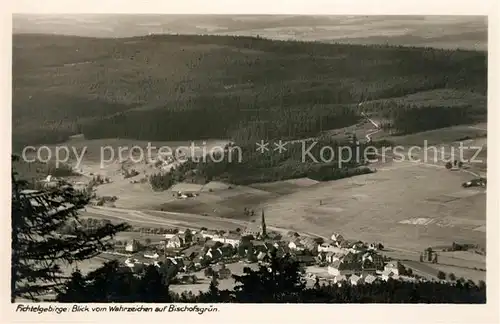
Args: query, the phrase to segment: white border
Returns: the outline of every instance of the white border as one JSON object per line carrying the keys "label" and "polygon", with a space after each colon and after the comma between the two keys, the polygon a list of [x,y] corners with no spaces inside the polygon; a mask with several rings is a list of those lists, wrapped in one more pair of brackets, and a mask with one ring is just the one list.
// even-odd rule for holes
{"label": "white border", "polygon": [[[2,154],[2,174],[0,202],[3,228],[1,251],[2,260],[10,260],[9,216],[11,119],[11,57],[11,13],[138,13],[200,14],[205,13],[230,14],[328,14],[334,15],[351,14],[374,15],[489,15],[489,29],[488,49],[489,53],[488,78],[489,90],[488,106],[490,126],[499,120],[499,79],[500,71],[498,61],[500,57],[499,41],[499,0],[482,1],[424,0],[413,1],[407,0],[327,0],[317,1],[280,0],[226,1],[218,0],[148,1],[88,0],[73,1],[65,0],[18,0],[7,5],[1,13],[2,60],[0,65],[1,83],[0,92],[3,105],[1,120],[5,136],[1,136]],[[488,137],[489,150],[488,155],[488,216],[487,220],[488,270],[487,275],[488,301],[487,305],[284,305],[220,305],[221,311],[200,316],[191,313],[137,314],[118,313],[112,314],[76,313],[62,317],[54,314],[43,315],[14,313],[10,300],[10,268],[7,263],[1,268],[2,278],[0,282],[3,294],[0,312],[3,322],[84,322],[105,321],[136,322],[140,318],[149,321],[177,323],[229,323],[284,322],[288,323],[335,322],[370,322],[399,323],[410,322],[499,323],[498,310],[498,254],[494,252],[498,249],[499,183],[499,173],[494,166],[500,159],[498,151],[499,127],[490,127]]]}

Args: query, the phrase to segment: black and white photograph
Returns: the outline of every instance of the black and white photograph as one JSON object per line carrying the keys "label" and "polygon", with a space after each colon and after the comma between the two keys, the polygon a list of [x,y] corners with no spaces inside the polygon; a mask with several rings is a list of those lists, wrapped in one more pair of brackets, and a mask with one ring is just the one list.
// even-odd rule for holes
{"label": "black and white photograph", "polygon": [[107,14],[17,14],[12,15],[11,301],[20,312],[47,302],[64,312],[68,304],[103,303],[102,311],[120,312],[157,303],[173,309],[191,303],[199,314],[221,312],[221,304],[487,304],[487,269],[487,248],[488,28],[488,16],[428,15],[255,15]]}

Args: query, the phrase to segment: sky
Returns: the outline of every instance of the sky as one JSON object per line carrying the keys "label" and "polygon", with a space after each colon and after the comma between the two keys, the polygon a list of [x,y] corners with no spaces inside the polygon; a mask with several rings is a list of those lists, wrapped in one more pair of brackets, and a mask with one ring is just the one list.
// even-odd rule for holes
{"label": "sky", "polygon": [[296,16],[274,15],[261,16],[249,15],[115,15],[106,14],[96,15],[27,15],[15,14],[13,18],[13,33],[35,33],[72,35],[94,37],[127,37],[154,34],[205,34],[259,36],[273,39],[288,40],[317,41],[331,43],[380,44],[435,47],[452,49],[456,48],[476,50],[487,50],[487,18],[479,16]]}

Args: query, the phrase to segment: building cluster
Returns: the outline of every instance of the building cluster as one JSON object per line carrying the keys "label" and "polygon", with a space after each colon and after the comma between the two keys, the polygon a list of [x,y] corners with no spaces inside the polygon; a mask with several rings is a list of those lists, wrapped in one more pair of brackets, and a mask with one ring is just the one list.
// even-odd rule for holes
{"label": "building cluster", "polygon": [[225,232],[204,230],[198,231],[188,230],[165,234],[165,240],[157,247],[156,251],[142,251],[139,255],[140,245],[137,241],[130,242],[124,249],[129,253],[135,253],[135,257],[128,258],[125,263],[128,267],[141,269],[142,265],[151,264],[158,266],[165,264],[176,267],[179,272],[187,272],[220,268],[219,277],[224,278],[228,276],[229,270],[222,265],[239,261],[251,263],[256,262],[266,262],[273,253],[278,256],[289,255],[304,266],[315,266],[324,268],[324,273],[335,283],[349,282],[354,285],[363,282],[372,283],[378,280],[401,279],[406,272],[400,263],[386,260],[378,251],[383,248],[381,244],[367,244],[360,241],[351,241],[336,233],[332,235],[330,240],[325,241],[321,239],[303,236],[295,232],[290,232],[285,235],[280,235],[276,233],[267,233],[263,212],[260,226],[251,225],[242,231],[236,232]]}
{"label": "building cluster", "polygon": [[367,244],[363,242],[346,240],[342,235],[336,233],[331,236],[331,240],[318,245],[318,249],[317,260],[319,265],[326,266],[330,278],[333,278],[333,283],[341,284],[347,282],[351,284],[369,283],[387,281],[390,279],[399,280],[407,280],[411,281],[415,280],[399,261],[389,260],[378,252],[384,247],[380,244]]}

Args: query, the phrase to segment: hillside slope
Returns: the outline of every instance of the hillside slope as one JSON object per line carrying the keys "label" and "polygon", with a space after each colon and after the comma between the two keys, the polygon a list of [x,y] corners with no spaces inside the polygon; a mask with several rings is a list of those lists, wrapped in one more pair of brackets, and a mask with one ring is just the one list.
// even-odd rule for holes
{"label": "hillside slope", "polygon": [[453,89],[483,98],[486,93],[486,54],[481,52],[399,47],[350,45],[273,41],[259,38],[224,36],[187,36],[165,35],[107,39],[30,34],[13,36],[13,121],[14,145],[60,142],[72,134],[83,132],[87,138],[104,138],[117,137],[150,140],[189,140],[199,138],[231,138],[243,140],[261,137],[291,137],[315,135],[323,129],[338,128],[355,123],[359,117],[355,108],[360,101],[393,98],[435,89]]}

